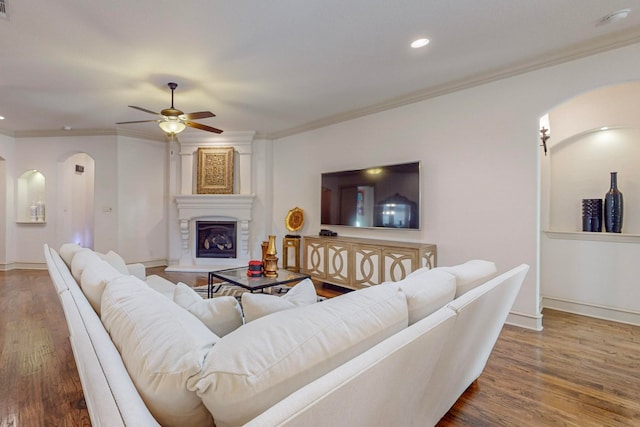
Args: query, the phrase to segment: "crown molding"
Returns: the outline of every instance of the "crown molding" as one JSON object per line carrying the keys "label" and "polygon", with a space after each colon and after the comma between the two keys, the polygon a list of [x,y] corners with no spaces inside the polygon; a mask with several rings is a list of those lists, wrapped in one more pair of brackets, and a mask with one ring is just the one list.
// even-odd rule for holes
{"label": "crown molding", "polygon": [[268,139],[274,140],[313,130],[411,104],[474,87],[541,69],[635,44],[640,42],[640,27],[615,33],[559,50],[525,61],[513,63],[509,66],[474,75],[448,83],[427,88],[397,97],[366,107],[352,110],[329,116],[299,126],[263,135]]}
{"label": "crown molding", "polygon": [[2,129],[0,129],[0,134],[11,137],[15,137],[15,133],[14,132]]}
{"label": "crown molding", "polygon": [[17,138],[34,138],[57,137],[101,136],[121,136],[151,140],[166,142],[168,139],[162,132],[146,132],[137,130],[125,129],[74,129],[66,130],[56,129],[54,130],[33,130],[9,132],[0,130],[0,133]]}

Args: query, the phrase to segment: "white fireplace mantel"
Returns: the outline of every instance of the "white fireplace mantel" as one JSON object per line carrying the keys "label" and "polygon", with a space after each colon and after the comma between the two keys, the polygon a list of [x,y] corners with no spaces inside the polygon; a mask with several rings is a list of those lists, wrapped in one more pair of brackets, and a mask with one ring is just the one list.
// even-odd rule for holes
{"label": "white fireplace mantel", "polygon": [[[178,209],[178,219],[180,224],[181,252],[180,265],[172,267],[171,270],[180,271],[196,271],[242,265],[246,265],[250,257],[249,235],[255,195],[231,194],[210,195],[206,194],[193,194],[189,195],[179,195],[175,196]],[[214,220],[229,219],[237,221],[237,258],[232,260],[226,259],[198,259],[195,255],[195,223],[197,219],[208,220]]]}

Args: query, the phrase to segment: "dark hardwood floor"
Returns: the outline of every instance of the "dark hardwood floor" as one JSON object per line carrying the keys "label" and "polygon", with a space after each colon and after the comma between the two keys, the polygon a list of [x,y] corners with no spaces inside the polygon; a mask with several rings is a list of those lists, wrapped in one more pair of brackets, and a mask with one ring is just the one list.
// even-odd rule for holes
{"label": "dark hardwood floor", "polygon": [[[442,427],[461,426],[640,426],[640,327],[584,317],[552,310],[544,310],[544,331],[538,332],[505,326],[483,374],[463,395],[438,425]],[[15,270],[0,273],[0,341],[2,345],[0,356],[0,427],[37,426],[90,426],[88,412],[77,404],[83,395],[68,339],[68,330],[58,299],[46,271]],[[179,280],[194,286],[206,284],[206,274],[180,273],[164,273],[162,268],[151,268],[147,274],[159,274],[175,281]],[[320,290],[331,297],[336,291]]]}

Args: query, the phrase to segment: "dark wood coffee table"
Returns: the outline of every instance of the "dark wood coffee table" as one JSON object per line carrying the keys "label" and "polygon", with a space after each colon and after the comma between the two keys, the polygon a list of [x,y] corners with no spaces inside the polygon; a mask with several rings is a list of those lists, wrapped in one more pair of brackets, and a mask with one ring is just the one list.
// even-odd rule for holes
{"label": "dark wood coffee table", "polygon": [[278,269],[276,277],[269,277],[265,276],[255,277],[251,277],[247,276],[247,267],[239,267],[228,269],[208,272],[208,280],[207,297],[211,298],[212,294],[218,290],[214,291],[215,286],[223,285],[214,283],[214,279],[218,279],[241,287],[253,292],[279,285],[282,285],[300,281],[311,277],[309,275],[290,271],[283,269]]}

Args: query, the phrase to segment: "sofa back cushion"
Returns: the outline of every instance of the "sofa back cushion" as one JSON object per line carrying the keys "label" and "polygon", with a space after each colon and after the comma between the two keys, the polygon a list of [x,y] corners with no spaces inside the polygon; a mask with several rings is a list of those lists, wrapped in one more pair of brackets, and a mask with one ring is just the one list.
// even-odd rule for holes
{"label": "sofa back cushion", "polygon": [[65,243],[60,247],[59,254],[69,269],[71,268],[71,263],[74,255],[78,251],[83,248],[79,244],[75,243]]}
{"label": "sofa back cushion", "polygon": [[72,275],[77,283],[80,284],[81,282],[81,277],[82,273],[88,264],[100,260],[99,256],[90,249],[86,248],[82,248],[76,252],[73,256],[71,264],[71,271]]}
{"label": "sofa back cushion", "polygon": [[405,296],[407,301],[409,320],[409,325],[413,324],[429,315],[453,300],[456,290],[456,278],[451,274],[441,270],[431,270],[423,270],[418,274],[413,274],[400,281],[389,284],[399,289]]}
{"label": "sofa back cushion", "polygon": [[393,287],[377,286],[342,295],[319,303],[277,312],[248,323],[220,340],[207,355],[203,371],[199,379],[192,378],[194,387],[215,418],[216,426],[221,427],[244,424],[289,394],[363,352],[407,326],[408,319],[406,298]]}
{"label": "sofa back cushion", "polygon": [[107,262],[103,260],[93,260],[85,267],[81,275],[80,286],[86,298],[99,317],[101,311],[100,304],[105,287],[108,282],[123,275],[119,271],[114,268]]}
{"label": "sofa back cushion", "polygon": [[459,265],[443,267],[438,267],[434,270],[439,270],[447,272],[454,275],[456,278],[456,293],[455,298],[484,283],[491,279],[497,275],[497,269],[495,263],[483,260],[471,260]]}
{"label": "sofa back cushion", "polygon": [[210,330],[220,338],[235,330],[243,324],[242,310],[236,298],[232,296],[222,296],[205,300],[199,294],[186,284],[179,282],[174,288],[173,301],[188,311],[197,318]]}
{"label": "sofa back cushion", "polygon": [[174,293],[176,286],[177,285],[167,279],[157,275],[150,275],[145,277],[145,281],[150,288],[170,299],[173,299]]}
{"label": "sofa back cushion", "polygon": [[198,319],[133,276],[122,276],[107,283],[103,294],[101,306],[101,319],[113,342],[116,346],[137,389],[149,409],[160,424],[170,426],[213,426],[213,419],[196,393],[187,387],[188,380],[200,373],[206,356],[219,338],[205,327]]}

